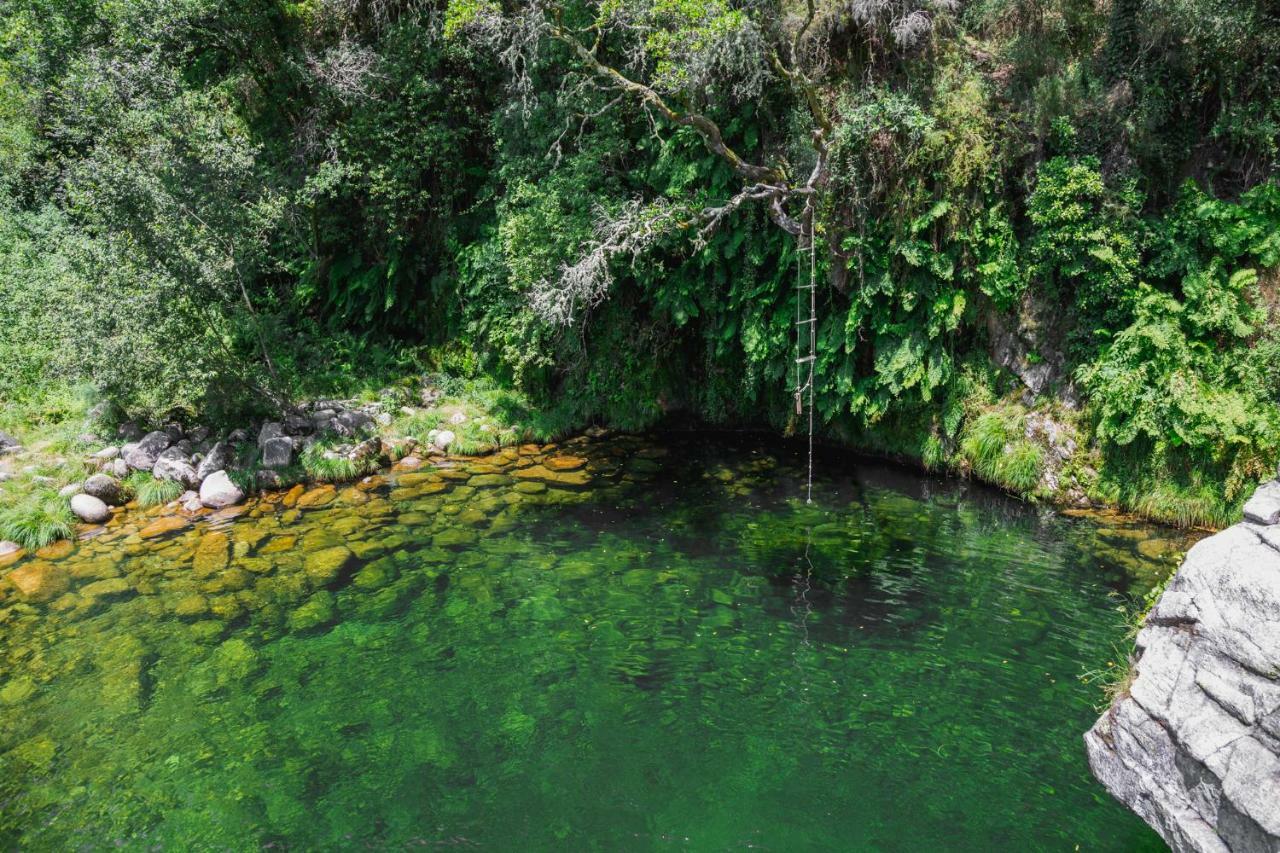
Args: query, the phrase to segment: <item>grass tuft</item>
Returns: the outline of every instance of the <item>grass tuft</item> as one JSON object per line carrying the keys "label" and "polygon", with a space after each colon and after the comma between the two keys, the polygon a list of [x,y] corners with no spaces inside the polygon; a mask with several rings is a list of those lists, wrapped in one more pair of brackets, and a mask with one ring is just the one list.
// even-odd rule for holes
{"label": "grass tuft", "polygon": [[25,494],[19,502],[0,507],[0,539],[11,540],[28,549],[37,549],[56,541],[70,537],[74,531],[75,518],[70,509],[68,500],[52,490],[40,490]]}
{"label": "grass tuft", "polygon": [[159,479],[144,471],[135,471],[126,479],[125,484],[133,494],[139,506],[145,508],[163,505],[177,499],[184,491],[183,485],[177,481]]}

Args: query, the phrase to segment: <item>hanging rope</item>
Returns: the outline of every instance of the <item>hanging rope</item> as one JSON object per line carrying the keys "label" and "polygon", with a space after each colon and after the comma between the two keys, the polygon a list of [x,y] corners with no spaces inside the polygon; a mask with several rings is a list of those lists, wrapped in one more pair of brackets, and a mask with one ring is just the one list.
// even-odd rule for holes
{"label": "hanging rope", "polygon": [[[813,211],[809,210],[806,218],[808,226],[809,272],[808,283],[804,284],[803,267],[804,236],[803,231],[798,239],[797,270],[795,386],[794,398],[796,417],[803,418],[807,405],[808,459],[806,493],[806,503],[812,503],[814,419],[814,377],[816,357],[816,246]],[[804,291],[808,292],[808,318],[802,317]],[[806,327],[808,331],[808,355],[802,355]],[[801,385],[802,369],[807,367],[807,376]]]}

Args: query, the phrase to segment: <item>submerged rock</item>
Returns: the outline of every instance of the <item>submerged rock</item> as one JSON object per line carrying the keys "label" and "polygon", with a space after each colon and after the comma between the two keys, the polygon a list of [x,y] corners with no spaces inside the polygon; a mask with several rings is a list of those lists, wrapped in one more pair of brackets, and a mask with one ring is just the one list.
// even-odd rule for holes
{"label": "submerged rock", "polygon": [[[1091,768],[1106,789],[1155,828],[1175,851],[1280,851],[1280,526],[1246,522],[1232,527],[1195,545],[1147,618],[1136,642],[1136,678],[1085,737]],[[1273,517],[1267,507],[1275,488],[1264,487],[1250,503],[1249,519]]]}

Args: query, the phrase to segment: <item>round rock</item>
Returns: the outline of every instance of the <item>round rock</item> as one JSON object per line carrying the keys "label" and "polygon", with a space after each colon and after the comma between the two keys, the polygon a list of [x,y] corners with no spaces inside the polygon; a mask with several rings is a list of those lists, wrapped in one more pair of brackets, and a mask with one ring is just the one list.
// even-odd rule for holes
{"label": "round rock", "polygon": [[71,510],[80,519],[88,523],[103,523],[111,518],[111,509],[101,500],[91,495],[81,493],[72,497],[70,503]]}

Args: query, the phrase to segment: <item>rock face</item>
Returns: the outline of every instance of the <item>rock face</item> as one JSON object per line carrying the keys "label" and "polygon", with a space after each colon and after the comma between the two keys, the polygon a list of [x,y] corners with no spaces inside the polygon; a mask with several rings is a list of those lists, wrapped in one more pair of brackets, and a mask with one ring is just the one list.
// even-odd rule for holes
{"label": "rock face", "polygon": [[1092,771],[1114,796],[1152,825],[1175,851],[1280,851],[1280,525],[1270,509],[1280,484],[1265,485],[1250,503],[1247,520],[1196,544],[1144,623],[1137,639],[1136,679],[1085,736]]}

